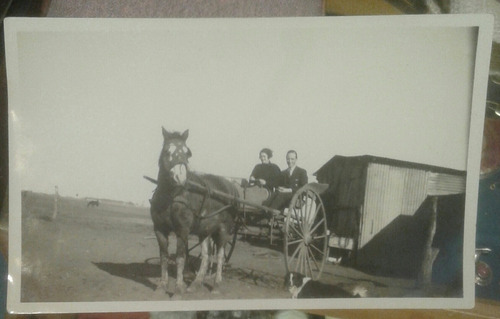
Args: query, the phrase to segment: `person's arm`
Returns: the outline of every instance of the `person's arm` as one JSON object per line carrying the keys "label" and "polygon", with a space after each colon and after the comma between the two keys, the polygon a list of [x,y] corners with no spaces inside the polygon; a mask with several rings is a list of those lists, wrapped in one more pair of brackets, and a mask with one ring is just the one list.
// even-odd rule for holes
{"label": "person's arm", "polygon": [[300,179],[299,188],[307,184],[308,182],[308,178],[307,171],[304,169],[302,169],[302,173]]}
{"label": "person's arm", "polygon": [[255,182],[256,178],[255,176],[258,174],[258,165],[256,165],[253,169],[250,175],[249,179],[250,183],[251,183]]}
{"label": "person's arm", "polygon": [[249,179],[249,180],[251,184],[255,184],[261,186],[265,186],[266,184],[266,180],[260,177],[265,173],[264,167],[263,167],[258,164],[258,165],[255,166]]}
{"label": "person's arm", "polygon": [[278,187],[278,191],[282,193],[288,193],[292,192],[292,187],[290,177],[289,178],[288,173],[286,170],[281,172],[281,180],[280,187]]}
{"label": "person's arm", "polygon": [[267,183],[267,185],[271,190],[280,186],[282,182],[280,181],[282,180],[281,175],[281,171],[278,166],[274,164],[270,167],[272,168],[269,173],[269,177]]}

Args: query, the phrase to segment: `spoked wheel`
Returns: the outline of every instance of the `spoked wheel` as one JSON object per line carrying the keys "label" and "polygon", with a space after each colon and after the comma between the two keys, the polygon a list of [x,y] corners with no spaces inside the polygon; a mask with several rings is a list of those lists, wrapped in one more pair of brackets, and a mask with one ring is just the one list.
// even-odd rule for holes
{"label": "spoked wheel", "polygon": [[292,198],[285,221],[284,248],[284,252],[286,268],[288,272],[298,272],[315,280],[319,279],[322,272],[328,256],[328,234],[325,210],[323,203],[313,184],[307,184],[296,192]]}

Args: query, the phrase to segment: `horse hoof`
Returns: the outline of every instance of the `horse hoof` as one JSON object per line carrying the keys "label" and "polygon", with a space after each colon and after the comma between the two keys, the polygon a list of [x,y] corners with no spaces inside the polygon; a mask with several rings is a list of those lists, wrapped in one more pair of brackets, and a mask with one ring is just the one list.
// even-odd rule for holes
{"label": "horse hoof", "polygon": [[183,295],[179,294],[175,293],[177,294],[172,295],[170,299],[170,300],[175,301],[177,301],[182,300],[182,296]]}
{"label": "horse hoof", "polygon": [[218,284],[215,284],[212,289],[211,292],[211,294],[219,295],[221,293],[220,288]]}
{"label": "horse hoof", "polygon": [[168,292],[168,282],[162,281],[161,280],[156,289],[158,292],[158,290],[162,291],[166,293]]}
{"label": "horse hoof", "polygon": [[213,288],[210,293],[216,295],[220,295],[221,293],[219,289],[217,288]]}
{"label": "horse hoof", "polygon": [[187,288],[186,284],[182,283],[183,284],[177,284],[176,286],[174,295],[183,294],[186,292]]}
{"label": "horse hoof", "polygon": [[203,285],[201,281],[193,281],[189,287],[187,288],[187,292],[194,292],[202,288]]}

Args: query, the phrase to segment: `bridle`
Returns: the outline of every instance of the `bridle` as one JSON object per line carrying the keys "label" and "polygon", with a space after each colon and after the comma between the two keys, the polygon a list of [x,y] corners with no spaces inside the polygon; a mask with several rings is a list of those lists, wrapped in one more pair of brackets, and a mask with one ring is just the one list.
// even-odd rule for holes
{"label": "bridle", "polygon": [[187,179],[187,175],[189,159],[192,155],[190,149],[186,146],[186,142],[189,132],[187,129],[183,134],[175,133],[170,133],[163,128],[164,143],[160,159],[159,164],[164,171],[168,173],[168,177],[173,179],[174,183],[180,186],[184,185]]}
{"label": "bridle", "polygon": [[[172,198],[172,202],[190,206],[186,197],[186,191],[191,192],[201,192],[198,190],[193,190],[188,179],[188,161],[192,154],[190,150],[186,145],[188,134],[187,129],[183,134],[175,133],[170,133],[163,129],[164,143],[160,157],[159,164],[167,179],[169,187],[173,189]],[[205,219],[213,217],[234,206],[234,202],[212,212],[210,199],[212,194],[209,185],[201,181],[203,189],[203,198],[197,216],[201,219]],[[207,216],[204,211],[210,212]]]}
{"label": "bridle", "polygon": [[188,160],[191,156],[191,152],[189,148],[185,144],[182,140],[175,140],[169,142],[164,145],[162,152],[162,163],[165,169],[169,171],[175,166],[181,164],[188,165]]}

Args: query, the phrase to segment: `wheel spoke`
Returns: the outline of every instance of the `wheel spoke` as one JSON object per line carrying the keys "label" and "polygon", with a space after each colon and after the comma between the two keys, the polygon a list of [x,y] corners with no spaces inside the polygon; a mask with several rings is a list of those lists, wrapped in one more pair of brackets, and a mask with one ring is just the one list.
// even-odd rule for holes
{"label": "wheel spoke", "polygon": [[[308,219],[309,228],[311,228],[313,224],[314,225],[316,218],[318,215],[318,213],[322,206],[322,204],[320,203],[318,204],[315,200],[311,202],[311,206],[310,213]],[[313,210],[314,205],[316,205],[315,209]]]}
{"label": "wheel spoke", "polygon": [[[298,254],[296,262],[294,271],[299,272],[301,271],[302,253],[301,245],[299,245],[298,248]],[[299,269],[300,266],[300,271]]]}
{"label": "wheel spoke", "polygon": [[323,204],[321,202],[320,205],[317,206],[315,214],[317,215],[319,211],[323,208]]}
{"label": "wheel spoke", "polygon": [[318,264],[311,249],[308,247],[309,254],[313,261],[315,265],[317,270],[321,269],[320,268],[318,265]]}
{"label": "wheel spoke", "polygon": [[319,235],[312,238],[313,240],[314,241],[318,239],[328,238],[327,237],[327,235],[325,234],[321,234],[323,235]]}
{"label": "wheel spoke", "polygon": [[[290,227],[295,233],[300,239],[300,240],[304,240],[304,236],[299,232],[299,230],[294,227]],[[294,240],[296,238],[295,236]]]}
{"label": "wheel spoke", "polygon": [[306,266],[307,264],[307,269],[308,269],[310,273],[310,276],[312,279],[313,275],[313,268],[311,264],[311,260],[312,259],[308,258],[307,258],[306,262],[307,260]]}
{"label": "wheel spoke", "polygon": [[304,232],[308,232],[309,228],[310,230],[310,225],[308,223],[307,214],[308,216],[307,209],[307,203],[304,207],[304,210],[301,218],[302,228]]}
{"label": "wheel spoke", "polygon": [[304,246],[302,246],[301,253],[301,273],[305,273],[306,269],[306,264],[307,258],[306,247]]}
{"label": "wheel spoke", "polygon": [[324,252],[317,247],[315,247],[317,246],[313,244],[309,245],[316,250],[316,251],[322,255],[324,255]]}
{"label": "wheel spoke", "polygon": [[[294,207],[293,212],[295,216],[295,221],[297,226],[301,232],[304,232],[304,227],[302,225],[302,220],[301,220],[299,215],[297,213],[298,209],[295,209]],[[300,209],[302,210],[301,207]]]}
{"label": "wheel spoke", "polygon": [[[297,215],[297,210],[299,209],[292,208],[293,212],[294,212],[295,218],[299,227],[303,234],[304,230],[302,226],[302,222],[300,216]],[[302,205],[300,205],[300,210],[302,210]],[[291,215],[290,218],[291,220]]]}
{"label": "wheel spoke", "polygon": [[292,241],[288,242],[287,246],[288,245],[289,246],[294,245],[298,243],[303,242],[303,239],[299,239]]}
{"label": "wheel spoke", "polygon": [[298,245],[290,258],[292,261],[294,257],[295,259],[295,257],[300,250],[300,247],[302,246]]}
{"label": "wheel spoke", "polygon": [[317,197],[316,193],[313,192],[313,197],[311,203],[311,214],[314,213],[314,215],[315,217],[318,211],[317,206],[315,207],[314,212],[313,211],[314,204],[317,205],[318,205]]}
{"label": "wheel spoke", "polygon": [[310,233],[314,233],[315,230],[324,222],[325,222],[325,218],[322,218],[310,231]]}
{"label": "wheel spoke", "polygon": [[308,247],[304,246],[302,248],[302,269],[305,274],[307,267],[307,248]]}
{"label": "wheel spoke", "polygon": [[[308,199],[307,195],[303,195],[303,204],[301,208],[301,214],[300,219],[303,225],[306,226],[307,225],[306,220],[308,212]],[[305,231],[305,226],[304,228]]]}
{"label": "wheel spoke", "polygon": [[297,258],[295,269],[296,272],[301,272],[302,251],[300,248]]}
{"label": "wheel spoke", "polygon": [[304,224],[304,215],[306,214],[307,210],[307,200],[306,200],[304,195],[300,195],[301,202],[299,214],[298,219],[300,220],[301,224]]}
{"label": "wheel spoke", "polygon": [[316,196],[313,192],[309,192],[313,195],[312,196],[308,196],[309,200],[310,200],[308,206],[308,212],[306,216],[307,219],[306,220],[308,224],[308,225],[312,224],[311,219],[312,221],[312,211],[313,205],[316,201]]}

